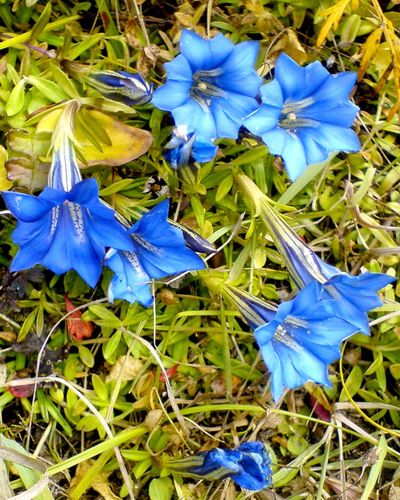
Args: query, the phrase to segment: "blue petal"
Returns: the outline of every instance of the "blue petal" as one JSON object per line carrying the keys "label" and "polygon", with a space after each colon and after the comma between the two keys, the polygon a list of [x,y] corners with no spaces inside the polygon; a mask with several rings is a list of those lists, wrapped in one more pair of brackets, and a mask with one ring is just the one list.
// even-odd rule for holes
{"label": "blue petal", "polygon": [[[272,341],[273,349],[268,349],[264,348],[261,352],[264,360],[271,373],[271,378],[272,392],[274,400],[278,400],[281,396],[285,388],[294,389],[302,385],[308,381],[313,381],[327,386],[331,386],[330,382],[327,375],[327,364],[305,349],[295,350],[288,348],[283,344],[275,341]],[[275,351],[273,355],[269,351]]]}
{"label": "blue petal", "polygon": [[212,160],[215,156],[218,150],[218,146],[216,146],[210,142],[200,140],[198,141],[196,140],[193,145],[193,149],[192,151],[193,157],[196,161],[201,162],[207,162]]}
{"label": "blue petal", "polygon": [[135,240],[135,249],[144,268],[151,278],[157,279],[183,272],[190,270],[204,269],[205,265],[201,258],[192,251],[183,245],[179,247],[172,243],[169,245],[161,240],[165,238],[173,235],[172,229],[177,229],[171,227],[164,229],[164,234],[159,237],[153,236],[151,240],[144,241],[144,244],[140,244]]}
{"label": "blue petal", "polygon": [[46,214],[55,204],[46,199],[22,193],[5,191],[2,194],[8,208],[17,219],[27,222],[35,221]]}
{"label": "blue petal", "polygon": [[284,147],[281,154],[285,162],[285,166],[288,173],[289,178],[293,181],[300,176],[307,166],[305,150],[301,141],[297,135],[293,133],[286,133],[285,138],[285,142]]}
{"label": "blue petal", "polygon": [[71,269],[75,269],[78,273],[90,286],[94,287],[98,281],[101,271],[101,261],[104,256],[105,250],[93,245],[87,234],[87,219],[86,210],[78,205],[69,204],[71,205],[60,207],[59,217],[55,230],[50,248],[42,260],[41,263],[57,274],[61,274]]}
{"label": "blue petal", "polygon": [[238,137],[238,132],[242,122],[242,120],[236,116],[232,116],[227,108],[224,104],[221,99],[215,99],[212,104],[211,110],[213,114],[216,126],[216,131],[217,137],[221,137],[232,138],[234,139]]}
{"label": "blue petal", "polygon": [[282,155],[285,146],[287,133],[284,129],[278,127],[262,133],[262,138],[265,143],[269,149],[271,154],[278,155]]}
{"label": "blue petal", "polygon": [[46,253],[51,244],[52,240],[49,236],[51,224],[51,215],[49,214],[37,222],[29,223],[18,223],[18,225],[12,236],[14,242],[20,245],[20,249],[14,258],[10,268],[11,272],[28,269],[40,263],[43,257]]}
{"label": "blue petal", "polygon": [[173,80],[179,82],[183,82],[191,84],[193,74],[190,66],[186,58],[181,54],[174,59],[170,62],[166,63],[164,66],[167,72],[168,80]]}
{"label": "blue petal", "polygon": [[182,106],[190,97],[190,88],[191,84],[187,82],[179,82],[172,80],[168,80],[166,84],[159,88],[155,90],[153,95],[152,102],[157,108],[168,111],[172,111],[175,107]]}
{"label": "blue petal", "polygon": [[140,302],[143,306],[148,307],[152,304],[153,300],[149,284],[151,280],[140,264],[137,255],[133,252],[116,252],[109,258],[107,258],[106,263],[115,273],[110,283],[108,291],[108,298],[111,303],[117,298],[125,300],[132,303],[136,301]]}
{"label": "blue petal", "polygon": [[273,320],[269,323],[256,328],[254,333],[258,344],[261,349],[270,344],[275,334],[277,329],[280,325],[280,321]]}
{"label": "blue petal", "polygon": [[304,67],[305,73],[305,81],[303,89],[303,93],[302,98],[312,96],[318,89],[331,75],[327,69],[323,67],[320,61],[316,61]]}
{"label": "blue petal", "polygon": [[252,41],[246,41],[236,45],[230,55],[221,66],[222,72],[220,76],[215,77],[215,84],[227,91],[237,93],[251,97],[255,97],[258,93],[262,82],[261,78],[254,69],[254,65],[256,61],[260,43]]}
{"label": "blue petal", "polygon": [[396,279],[385,274],[377,273],[371,273],[367,272],[357,276],[353,276],[346,274],[341,274],[330,279],[326,284],[326,287],[333,286],[359,310],[367,312],[376,308],[382,305],[382,301],[377,294],[377,291],[391,283]]}
{"label": "blue petal", "polygon": [[298,117],[341,126],[342,127],[350,127],[353,123],[359,108],[349,101],[343,103],[339,103],[332,101],[326,101],[322,102],[317,102],[311,105],[297,113]]}
{"label": "blue petal", "polygon": [[133,237],[134,245],[142,266],[151,278],[162,278],[171,275],[190,270],[203,269],[205,265],[201,258],[194,252],[186,247],[184,238],[181,230],[168,223],[167,218],[169,204],[169,200],[164,200],[149,212],[144,215],[133,227],[130,231]]}
{"label": "blue petal", "polygon": [[281,109],[284,101],[282,92],[282,88],[277,80],[273,80],[273,81],[264,85],[260,88],[260,92],[263,103],[269,105],[267,106],[271,106]]}
{"label": "blue petal", "polygon": [[357,74],[353,72],[344,72],[331,75],[325,81],[312,96],[315,101],[319,101],[344,102],[348,100],[357,78]]}
{"label": "blue petal", "polygon": [[[270,131],[274,131],[278,125],[281,110],[275,107],[266,105],[263,105],[244,119],[243,125],[254,134],[261,136],[266,133]],[[262,140],[267,143],[265,139]],[[272,143],[275,141],[268,141]]]}
{"label": "blue petal", "polygon": [[[235,45],[228,58],[223,63],[221,67],[223,70],[224,74],[228,74],[237,75],[238,79],[242,77],[241,72],[245,75],[256,70],[254,68],[259,50],[259,42],[255,41],[245,41]],[[261,78],[259,78],[260,82]]]}
{"label": "blue petal", "polygon": [[292,101],[300,99],[303,97],[303,93],[306,77],[305,69],[300,66],[292,59],[283,52],[277,59],[275,69],[275,77],[278,81],[281,87],[284,100],[289,99]]}
{"label": "blue petal", "polygon": [[193,71],[214,69],[219,67],[222,63],[230,54],[234,48],[234,44],[221,34],[216,35],[214,38],[207,40],[193,32],[188,30],[183,30],[181,36],[179,44],[181,52],[188,61]]}
{"label": "blue petal", "polygon": [[364,334],[369,335],[370,334],[369,321],[367,314],[352,303],[351,297],[346,294],[342,294],[338,288],[328,284],[332,281],[330,280],[322,286],[324,289],[323,300],[334,300],[337,304],[337,308],[336,315],[344,319],[353,325],[356,329],[358,331]]}
{"label": "blue petal", "polygon": [[208,141],[212,141],[217,137],[216,130],[216,126],[213,115],[208,107],[202,107],[199,103],[192,99],[190,99],[184,104],[172,110],[172,114],[177,126],[185,126],[190,130],[194,131],[198,139],[202,139]]}
{"label": "blue petal", "polygon": [[311,128],[307,129],[310,137],[312,138],[328,151],[339,151],[354,152],[359,151],[361,147],[359,139],[356,133],[352,129],[340,127],[340,126],[322,123],[316,128]]}
{"label": "blue petal", "polygon": [[105,218],[99,217],[91,211],[90,220],[91,222],[87,224],[86,230],[88,233],[93,244],[96,244],[100,248],[108,247],[120,250],[131,251],[133,250],[133,244],[128,232],[125,228],[114,219],[110,220]]}
{"label": "blue petal", "polygon": [[225,91],[222,97],[216,98],[213,102],[217,102],[226,109],[227,114],[236,119],[242,122],[245,117],[254,111],[255,111],[258,106],[257,102],[255,98],[244,96],[233,92],[229,92]]}
{"label": "blue petal", "polygon": [[300,129],[296,132],[298,137],[302,143],[304,149],[305,155],[306,164],[309,165],[323,162],[328,158],[329,152],[316,141],[308,132],[308,128]]}
{"label": "blue petal", "polygon": [[86,179],[73,186],[72,190],[67,193],[67,199],[74,203],[84,206],[97,215],[110,220],[114,220],[114,212],[111,208],[106,206],[99,198],[99,188],[96,180],[92,178],[93,179]]}

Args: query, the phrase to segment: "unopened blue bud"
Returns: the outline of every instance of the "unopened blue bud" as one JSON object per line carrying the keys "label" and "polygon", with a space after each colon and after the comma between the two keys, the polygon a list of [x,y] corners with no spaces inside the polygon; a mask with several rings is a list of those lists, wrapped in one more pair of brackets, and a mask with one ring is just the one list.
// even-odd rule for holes
{"label": "unopened blue bud", "polygon": [[150,101],[153,93],[153,88],[152,84],[148,83],[140,73],[133,74],[125,71],[115,71],[106,70],[102,71],[92,71],[86,78],[86,82],[101,93],[108,98],[125,104],[129,106],[141,105]]}

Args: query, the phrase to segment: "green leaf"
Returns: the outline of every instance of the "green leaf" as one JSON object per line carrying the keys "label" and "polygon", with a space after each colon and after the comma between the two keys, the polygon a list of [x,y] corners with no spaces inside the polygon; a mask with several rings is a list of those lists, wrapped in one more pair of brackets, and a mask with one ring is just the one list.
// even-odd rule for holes
{"label": "green leaf", "polygon": [[361,17],[356,14],[351,14],[344,22],[342,26],[341,35],[341,42],[347,44],[353,43],[359,32],[361,24]]}
{"label": "green leaf", "polygon": [[105,188],[100,191],[100,196],[104,197],[116,193],[120,191],[123,191],[130,187],[134,182],[132,179],[121,179],[121,180],[109,185],[109,186]]}
{"label": "green leaf", "polygon": [[[0,443],[2,447],[4,446],[6,452],[8,448],[12,452],[14,451],[14,458],[8,457],[12,463],[15,470],[20,477],[23,485],[28,490],[33,487],[43,479],[45,468],[40,460],[28,454],[24,448],[20,444],[13,440],[6,438],[3,434],[0,437]],[[26,491],[26,498],[35,498],[35,500],[53,500],[54,498],[49,488],[45,483],[43,488],[33,496],[30,495],[30,492]]]}
{"label": "green leaf", "polygon": [[378,351],[377,353],[374,353],[374,358],[375,358],[373,362],[368,368],[365,372],[365,375],[370,375],[376,372],[383,362],[383,357],[382,353]]}
{"label": "green leaf", "polygon": [[93,374],[92,377],[92,384],[97,396],[98,396],[100,400],[104,401],[108,401],[109,396],[108,393],[107,386],[103,381],[97,374]]}
{"label": "green leaf", "polygon": [[[19,35],[17,35],[10,39],[0,42],[0,50],[10,47],[14,47],[21,44],[29,41],[32,35],[32,31],[28,31]],[[46,24],[48,25],[44,28],[43,32],[47,32],[60,29],[74,21],[78,20],[80,17],[79,15],[75,15],[59,19],[54,22]]]}
{"label": "green leaf", "polygon": [[51,2],[47,3],[40,16],[38,20],[32,30],[30,34],[30,40],[35,40],[45,29],[49,22],[51,15],[52,10],[51,7]]}
{"label": "green leaf", "polygon": [[369,500],[371,493],[376,492],[376,485],[378,480],[381,475],[384,462],[388,449],[386,440],[384,435],[381,435],[378,446],[375,453],[376,453],[377,458],[376,462],[372,466],[367,481],[363,489],[363,493],[360,500]]}
{"label": "green leaf", "polygon": [[233,184],[233,179],[232,175],[227,175],[229,176],[225,177],[219,185],[216,194],[215,199],[217,203],[224,199],[231,189]]}
{"label": "green leaf", "polygon": [[305,438],[301,436],[295,435],[293,435],[288,438],[287,443],[287,448],[290,453],[295,456],[298,456],[309,448],[309,444]]}
{"label": "green leaf", "polygon": [[261,158],[265,157],[268,153],[268,148],[263,145],[248,150],[230,162],[230,166],[238,166],[250,163]]}
{"label": "green leaf", "polygon": [[[357,364],[352,369],[346,381],[345,382],[347,390],[351,397],[355,396],[362,385],[363,379],[363,373],[361,369]],[[346,392],[343,388],[340,395],[340,401],[347,401],[348,397]]]}
{"label": "green leaf", "polygon": [[[116,324],[114,323],[120,324],[121,322],[117,316],[116,317],[112,311],[111,311],[106,307],[102,305],[93,305],[89,307],[89,311],[97,316],[102,319],[109,321],[114,324]],[[82,319],[86,319],[83,315]]]}
{"label": "green leaf", "polygon": [[121,340],[122,333],[120,330],[110,337],[105,345],[103,343],[103,355],[106,361],[109,361],[113,355],[115,355],[117,349]]}
{"label": "green leaf", "polygon": [[26,81],[25,79],[21,79],[15,86],[12,90],[6,104],[5,108],[7,116],[13,116],[20,112],[23,109],[25,101],[25,96],[24,89]]}
{"label": "green leaf", "polygon": [[94,365],[95,360],[94,359],[93,353],[86,347],[82,345],[79,345],[78,349],[80,358],[81,360],[87,367],[92,368]]}
{"label": "green leaf", "polygon": [[30,76],[26,78],[27,82],[35,87],[47,98],[54,103],[58,103],[68,98],[68,95],[60,88],[58,84],[52,81],[46,79],[41,77]]}
{"label": "green leaf", "polygon": [[78,422],[76,426],[76,430],[81,431],[90,432],[100,427],[100,425],[99,421],[96,416],[90,415],[86,415],[88,416],[85,416]]}
{"label": "green leaf", "polygon": [[174,491],[174,487],[171,478],[167,477],[157,479],[153,479],[150,483],[149,488],[149,492],[150,500],[171,500]]}
{"label": "green leaf", "polygon": [[58,85],[63,89],[65,93],[67,93],[70,98],[75,99],[79,99],[80,97],[79,93],[73,83],[63,71],[57,66],[51,62],[49,62],[48,65],[51,72]]}
{"label": "green leaf", "polygon": [[38,310],[38,308],[36,308],[27,316],[22,325],[18,335],[17,342],[19,342],[23,341],[28,333],[30,332],[35,321]]}

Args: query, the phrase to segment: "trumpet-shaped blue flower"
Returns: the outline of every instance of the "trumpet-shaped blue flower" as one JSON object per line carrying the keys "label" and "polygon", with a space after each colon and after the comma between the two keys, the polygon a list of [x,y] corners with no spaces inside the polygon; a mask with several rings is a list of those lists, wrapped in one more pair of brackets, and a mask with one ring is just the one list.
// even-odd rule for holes
{"label": "trumpet-shaped blue flower", "polygon": [[202,162],[206,162],[210,161],[215,157],[218,147],[209,142],[201,140],[196,140],[195,134],[192,132],[187,134],[178,128],[173,131],[173,137],[164,148],[164,157],[174,170],[189,165],[195,161]]}
{"label": "trumpet-shaped blue flower", "polygon": [[299,288],[303,288],[312,282],[316,281],[322,285],[322,299],[335,299],[339,305],[338,315],[350,322],[362,333],[369,334],[368,312],[383,304],[376,292],[392,282],[396,279],[383,273],[374,273],[366,272],[357,276],[352,276],[321,260],[306,244],[271,205],[270,201],[246,175],[238,175],[236,179],[241,187],[254,201],[261,215],[262,219],[284,260],[293,280]]}
{"label": "trumpet-shaped blue flower", "polygon": [[99,278],[106,246],[128,250],[132,248],[132,243],[128,234],[115,220],[113,211],[100,202],[97,182],[93,178],[77,182],[69,192],[47,187],[38,197],[16,192],[2,192],[7,206],[18,222],[12,238],[20,247],[10,267],[10,271],[18,271],[30,268],[37,264],[42,264],[57,274],[62,274],[73,268],[91,287],[95,286]]}
{"label": "trumpet-shaped blue flower", "polygon": [[168,78],[166,84],[155,91],[152,102],[158,108],[172,112],[176,127],[186,126],[189,132],[194,132],[197,140],[212,141],[218,137],[237,138],[239,129],[245,117],[257,108],[256,98],[262,81],[254,69],[258,48],[258,42],[248,41],[235,45],[221,34],[207,40],[188,30],[182,30],[180,42],[180,54],[172,61],[165,64]]}
{"label": "trumpet-shaped blue flower", "polygon": [[271,485],[271,461],[268,453],[262,442],[256,441],[244,443],[232,450],[228,449],[217,448],[204,452],[200,452],[193,456],[186,458],[168,461],[164,465],[172,471],[177,472],[185,476],[213,481],[224,479],[229,477],[237,484],[243,488],[253,491],[259,491],[264,489]]}
{"label": "trumpet-shaped blue flower", "polygon": [[331,74],[318,61],[302,67],[285,54],[281,54],[276,63],[274,81],[263,86],[260,90],[263,104],[245,120],[244,126],[255,134],[259,135],[268,146],[271,153],[283,157],[290,179],[295,180],[308,165],[322,162],[327,159],[330,152],[337,151],[353,152],[360,150],[360,142],[355,132],[350,128],[354,120],[359,108],[349,101],[349,96],[356,81],[356,73],[350,72]]}
{"label": "trumpet-shaped blue flower", "polygon": [[168,215],[169,200],[164,200],[141,218],[129,231],[133,247],[132,251],[122,251],[113,250],[109,251],[106,257],[106,263],[115,273],[109,285],[108,296],[111,302],[117,298],[124,299],[130,302],[138,301],[146,307],[150,306],[153,300],[150,288],[151,280],[161,278],[190,270],[204,269],[205,265],[202,259],[194,252],[185,246],[185,241],[181,230],[168,223],[167,219]]}
{"label": "trumpet-shaped blue flower", "polygon": [[127,231],[115,220],[115,212],[100,201],[97,182],[93,179],[82,180],[73,149],[67,135],[62,134],[58,148],[54,153],[48,179],[49,186],[38,197],[16,192],[3,192],[4,199],[10,211],[18,220],[17,226],[12,235],[13,241],[21,246],[10,267],[10,271],[18,271],[30,268],[37,264],[42,264],[57,274],[62,274],[73,268],[91,287],[95,286],[99,278],[106,246],[129,251],[133,246]]}
{"label": "trumpet-shaped blue flower", "polygon": [[335,300],[327,300],[323,298],[323,290],[320,284],[314,281],[305,288],[299,292],[293,300],[281,303],[278,307],[260,300],[245,292],[229,287],[225,288],[225,293],[236,305],[246,320],[254,330],[255,337],[265,363],[271,373],[271,387],[274,400],[278,400],[286,389],[294,389],[309,381],[313,381],[331,387],[327,372],[327,365],[340,358],[339,344],[346,338],[357,332],[357,328],[351,323],[338,316],[340,312],[340,303]]}

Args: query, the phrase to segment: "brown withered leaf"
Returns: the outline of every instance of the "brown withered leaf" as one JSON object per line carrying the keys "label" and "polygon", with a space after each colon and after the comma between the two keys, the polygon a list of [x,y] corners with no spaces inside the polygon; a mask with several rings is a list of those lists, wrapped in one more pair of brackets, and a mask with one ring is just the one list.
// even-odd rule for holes
{"label": "brown withered leaf", "polygon": [[151,44],[143,49],[140,53],[138,59],[137,64],[137,68],[138,72],[139,72],[145,76],[147,76],[150,70],[150,69],[154,67],[158,59],[160,54],[160,50],[158,46]]}
{"label": "brown withered leaf", "polygon": [[18,186],[24,188],[30,192],[41,189],[46,185],[49,166],[47,155],[49,148],[50,134],[35,134],[35,129],[31,128],[26,130],[11,130],[7,135],[7,141],[8,159],[5,163],[8,181],[16,182]]}

